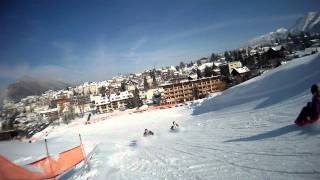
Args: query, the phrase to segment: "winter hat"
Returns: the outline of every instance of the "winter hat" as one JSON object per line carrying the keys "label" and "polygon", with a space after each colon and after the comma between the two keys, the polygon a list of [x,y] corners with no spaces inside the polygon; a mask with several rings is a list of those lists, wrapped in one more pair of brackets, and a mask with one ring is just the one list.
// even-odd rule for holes
{"label": "winter hat", "polygon": [[313,84],[311,88],[311,93],[314,94],[318,92],[319,92],[319,88],[318,88],[317,84]]}

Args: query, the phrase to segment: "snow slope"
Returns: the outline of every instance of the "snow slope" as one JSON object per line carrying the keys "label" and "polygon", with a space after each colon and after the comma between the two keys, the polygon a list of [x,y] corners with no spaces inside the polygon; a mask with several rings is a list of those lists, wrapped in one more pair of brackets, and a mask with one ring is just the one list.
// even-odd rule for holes
{"label": "snow slope", "polygon": [[[80,123],[86,119],[79,119],[74,123],[67,126],[56,127],[48,134],[49,147],[52,154],[78,143],[78,137],[77,133],[81,132],[87,153],[96,145],[89,162],[90,167],[83,169],[76,169],[60,179],[191,179],[320,179],[320,122],[303,128],[294,127],[293,122],[299,111],[311,98],[309,88],[311,84],[320,82],[320,54],[297,59],[287,63],[256,78],[234,87],[218,95],[195,104],[188,108],[182,107],[172,109],[158,110],[136,114],[123,113],[116,116],[109,116],[103,121],[86,126]],[[30,144],[13,141],[0,143],[0,153],[19,164],[23,165],[42,156],[44,152],[43,140]],[[182,126],[178,132],[170,132],[169,128],[173,120]],[[155,132],[155,137],[141,137],[145,127]],[[91,117],[103,120],[103,115]]]}

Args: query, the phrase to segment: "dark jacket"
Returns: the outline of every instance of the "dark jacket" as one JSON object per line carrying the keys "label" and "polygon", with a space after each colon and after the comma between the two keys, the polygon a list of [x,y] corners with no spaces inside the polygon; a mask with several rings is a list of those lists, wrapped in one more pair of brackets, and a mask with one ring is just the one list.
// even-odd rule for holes
{"label": "dark jacket", "polygon": [[311,119],[318,119],[320,116],[320,95],[314,95],[312,99],[311,105],[312,109],[312,112]]}

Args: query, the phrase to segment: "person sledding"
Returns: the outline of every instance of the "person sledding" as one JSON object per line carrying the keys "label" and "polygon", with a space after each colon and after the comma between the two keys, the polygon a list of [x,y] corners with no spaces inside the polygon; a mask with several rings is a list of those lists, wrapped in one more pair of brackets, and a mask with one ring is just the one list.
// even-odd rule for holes
{"label": "person sledding", "polygon": [[298,117],[294,123],[301,127],[302,126],[312,123],[320,119],[320,93],[319,88],[315,83],[311,88],[311,92],[313,96],[312,98],[312,102],[308,102],[306,106],[302,109]]}
{"label": "person sledding", "polygon": [[143,132],[143,136],[147,137],[146,136],[154,135],[154,134],[151,130],[145,129],[144,134]]}
{"label": "person sledding", "polygon": [[173,130],[175,130],[179,128],[179,125],[174,121],[173,120],[173,124],[170,129]]}

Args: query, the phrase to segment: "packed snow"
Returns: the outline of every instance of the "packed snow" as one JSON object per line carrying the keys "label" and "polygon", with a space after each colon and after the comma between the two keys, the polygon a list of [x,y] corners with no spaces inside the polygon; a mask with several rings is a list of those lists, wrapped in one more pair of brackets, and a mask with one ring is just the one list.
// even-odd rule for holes
{"label": "packed snow", "polygon": [[[88,155],[88,165],[83,167],[79,166],[59,179],[320,179],[320,122],[302,128],[296,127],[293,123],[300,110],[311,98],[309,88],[312,84],[320,82],[320,54],[314,55],[293,60],[256,78],[229,89],[221,93],[188,106],[135,113],[127,111],[112,115],[97,115],[91,116],[98,122],[84,126],[85,117],[78,119],[68,125],[46,128],[47,133],[39,133],[35,136],[36,142],[32,143],[13,141],[0,143],[0,153],[19,165],[24,165],[45,155],[44,138],[48,138],[50,153],[53,155],[79,143],[78,133],[82,134],[85,150]],[[173,132],[169,130],[173,121],[177,122],[180,126],[179,130]],[[154,136],[142,137],[145,128],[152,130],[155,134]]]}

